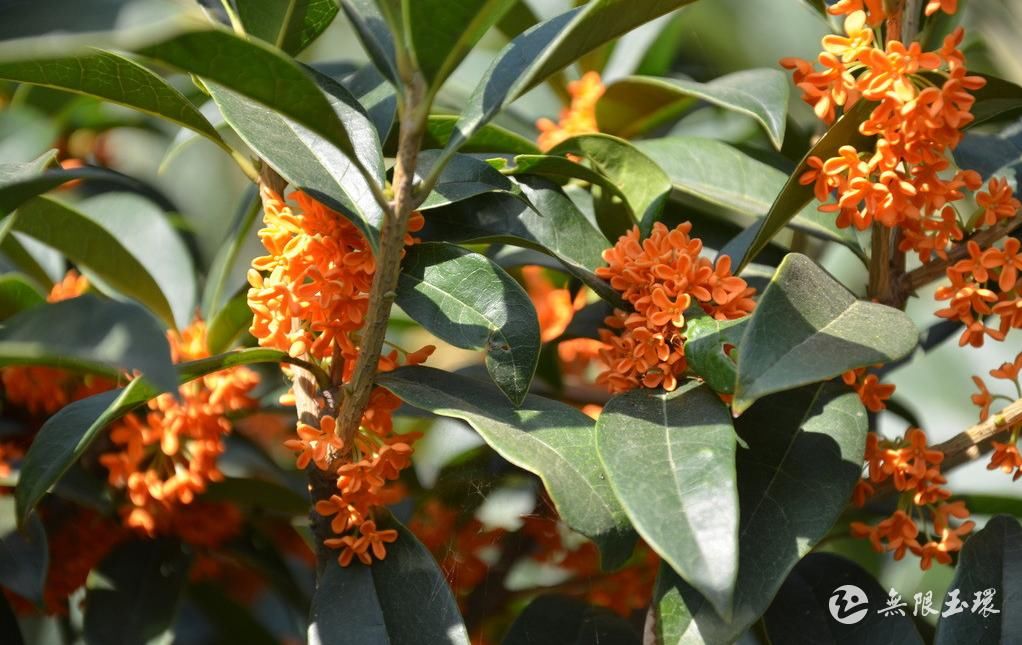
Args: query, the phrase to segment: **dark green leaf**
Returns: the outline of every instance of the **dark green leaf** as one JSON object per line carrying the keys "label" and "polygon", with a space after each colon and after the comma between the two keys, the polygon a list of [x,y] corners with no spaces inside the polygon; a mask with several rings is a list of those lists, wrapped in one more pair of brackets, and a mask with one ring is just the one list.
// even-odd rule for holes
{"label": "dark green leaf", "polygon": [[378,8],[375,0],[341,0],[341,6],[371,60],[378,70],[395,85],[400,93],[402,87],[397,67],[394,43],[390,29]]}
{"label": "dark green leaf", "polygon": [[[669,177],[675,191],[744,215],[761,218],[769,212],[773,201],[782,189],[787,178],[782,172],[753,158],[725,143],[714,140],[691,137],[671,137],[637,142],[636,147],[662,168]],[[837,229],[833,214],[819,213],[814,202],[793,216],[789,224],[793,228],[824,239],[840,242],[860,253],[854,233],[848,229]]]}
{"label": "dark green leaf", "polygon": [[205,320],[212,321],[232,297],[248,287],[246,274],[249,267],[248,261],[242,265],[239,261],[239,257],[246,245],[254,240],[255,236],[252,230],[263,211],[261,200],[255,185],[244,192],[240,206],[207,273],[201,300],[201,311]]}
{"label": "dark green leaf", "polygon": [[601,132],[632,139],[676,117],[702,101],[749,116],[760,123],[776,148],[780,149],[784,138],[789,98],[789,84],[786,74],[776,69],[750,69],[726,75],[706,83],[677,79],[635,76],[623,78],[609,85],[597,105],[597,117]]}
{"label": "dark green leaf", "polygon": [[858,300],[833,277],[807,257],[790,253],[781,264],[759,301],[740,343],[734,409],[738,415],[761,396],[836,377],[848,370],[893,361],[911,352],[918,342],[919,334],[913,322],[904,312],[888,306]]}
{"label": "dark green leaf", "polygon": [[227,351],[244,333],[252,323],[252,312],[248,305],[247,296],[247,290],[242,290],[222,307],[208,324],[207,331],[207,347],[211,353],[216,354]]}
{"label": "dark green leaf", "polygon": [[[417,209],[422,211],[465,200],[477,195],[492,192],[511,192],[513,188],[511,181],[488,163],[479,159],[465,155],[454,155],[444,167],[432,191]],[[440,150],[428,150],[420,153],[416,167],[416,174],[420,179],[428,175],[438,158]]]}
{"label": "dark green leaf", "polygon": [[873,138],[862,135],[859,131],[859,125],[867,119],[875,104],[864,100],[858,102],[840,119],[835,123],[807,153],[775,199],[756,234],[743,248],[732,250],[736,273],[743,269],[793,217],[813,200],[813,184],[805,185],[800,184],[800,177],[808,168],[807,159],[812,156],[828,159],[836,155],[840,147],[850,145],[861,151],[871,149]]}
{"label": "dark green leaf", "polygon": [[362,106],[376,129],[379,141],[386,141],[391,130],[396,116],[397,104],[396,92],[394,88],[373,64],[366,64],[350,75],[342,79],[334,78],[350,90],[352,94]]}
{"label": "dark green leaf", "polygon": [[18,620],[5,595],[0,594],[0,633],[3,633],[8,640],[8,645],[25,645],[25,643]]}
{"label": "dark green leaf", "polygon": [[148,113],[189,128],[222,145],[222,139],[213,126],[185,96],[152,71],[121,55],[103,50],[95,50],[79,56],[0,63],[0,79],[33,84],[96,97]]}
{"label": "dark green leaf", "polygon": [[[38,604],[42,604],[49,564],[49,554],[46,531],[40,518],[35,514],[28,517],[23,527],[19,530],[17,525],[14,499],[8,495],[0,498],[0,585],[23,598]],[[57,566],[64,566],[62,562]]]}
{"label": "dark green leaf", "polygon": [[459,242],[499,242],[529,248],[551,255],[559,260],[567,270],[580,279],[602,297],[617,305],[621,305],[620,295],[594,273],[595,268],[603,266],[602,252],[610,245],[607,240],[557,187],[538,177],[522,176],[517,179],[519,188],[529,203],[508,195],[484,195],[471,200],[432,211],[426,219],[426,226],[421,235],[425,239]]}
{"label": "dark green leaf", "polygon": [[593,0],[586,4],[546,20],[518,36],[502,50],[473,93],[446,148],[446,152],[453,153],[500,110],[553,74],[574,62],[584,54],[645,23],[693,1],[689,0]]}
{"label": "dark green leaf", "polygon": [[513,403],[520,403],[527,394],[538,360],[540,344],[540,332],[535,310],[527,294],[506,272],[484,256],[445,243],[422,243],[409,248],[404,259],[397,289],[396,303],[411,317],[436,336],[458,347],[486,351],[486,367],[492,378]]}
{"label": "dark green leaf", "polygon": [[139,370],[155,385],[164,391],[176,389],[177,381],[165,335],[153,317],[135,304],[101,299],[91,294],[71,299],[37,306],[8,319],[0,330],[0,365],[24,364],[76,368],[92,371],[114,378],[124,372]]}
{"label": "dark green leaf", "polygon": [[309,632],[310,645],[338,645],[352,643],[363,645],[418,645],[424,643],[440,645],[469,645],[469,638],[448,583],[432,555],[409,530],[388,516],[380,522],[382,528],[394,528],[400,533],[397,541],[387,545],[387,557],[367,567],[356,561],[346,568],[329,561],[320,577],[312,608],[312,625]]}
{"label": "dark green leaf", "polygon": [[[982,645],[1012,642],[1022,631],[1022,618],[1017,610],[1022,603],[1022,527],[1016,519],[1009,516],[1000,515],[991,519],[984,528],[966,541],[959,558],[954,577],[942,604],[943,612],[948,612],[953,603],[952,598],[965,605],[959,613],[942,614],[937,626],[935,645],[948,645],[966,642]],[[988,613],[985,617],[981,611],[983,594],[989,589],[993,590],[990,607],[1000,613]]]}
{"label": "dark green leaf", "polygon": [[[347,217],[360,228],[373,245],[377,244],[383,212],[372,195],[371,188],[356,166],[349,152],[275,110],[250,101],[223,87],[210,85],[211,94],[227,120],[247,144],[292,185],[305,191]],[[359,163],[370,172],[379,186],[383,184],[383,164],[375,128],[353,96],[339,84],[326,76],[313,72],[325,89],[332,115],[345,124]]]}
{"label": "dark green leaf", "polygon": [[87,270],[114,289],[137,300],[148,307],[171,327],[176,321],[172,308],[160,285],[141,261],[121,243],[119,236],[77,209],[46,197],[35,197],[22,204],[17,211],[17,221],[13,228],[60,251],[76,264]]}
{"label": "dark green leaf", "polygon": [[533,600],[521,613],[511,626],[501,645],[639,645],[641,638],[633,626],[620,617],[603,608],[595,607],[575,598],[553,595],[544,595]]}
{"label": "dark green leaf", "polygon": [[670,393],[639,388],[610,399],[597,420],[596,443],[609,482],[638,534],[681,576],[704,595],[721,615],[730,616],[738,563],[738,498],[735,468],[736,437],[728,409],[714,392],[694,381]]}
{"label": "dark green leaf", "polygon": [[971,111],[975,118],[967,127],[972,127],[1008,113],[1012,113],[1022,110],[1022,87],[1016,84],[1003,79],[988,75],[981,74],[986,80],[986,85],[982,88],[971,92],[976,100]]}
{"label": "dark green leaf", "polygon": [[734,642],[765,611],[795,563],[826,535],[845,508],[861,472],[868,418],[856,394],[841,385],[820,384],[763,399],[735,421],[736,430],[748,447],[737,450],[738,489],[740,505],[739,562],[732,623],[723,622],[705,599],[663,565],[654,593],[653,615],[657,640],[665,645]]}
{"label": "dark green leaf", "polygon": [[0,322],[22,311],[47,302],[46,298],[37,285],[26,276],[16,273],[8,273],[0,276]]}
{"label": "dark green leaf", "polygon": [[338,3],[334,0],[235,0],[239,16],[247,33],[278,47],[291,55],[297,55],[316,39],[331,23],[339,11]]}
{"label": "dark green leaf", "polygon": [[237,507],[256,509],[264,512],[268,511],[290,516],[299,516],[308,514],[310,503],[308,495],[297,492],[280,484],[266,480],[253,478],[226,477],[222,481],[210,483],[201,498],[206,501],[229,502]]}
{"label": "dark green leaf", "polygon": [[418,366],[401,368],[381,375],[377,382],[411,405],[442,416],[461,419],[469,423],[494,450],[510,462],[538,476],[542,481],[560,516],[570,527],[594,540],[600,547],[604,565],[610,568],[620,565],[631,554],[632,536],[627,517],[611,491],[596,452],[594,421],[580,411],[565,404],[529,394],[518,408],[512,407],[496,388],[484,382],[430,368]]}
{"label": "dark green leaf", "polygon": [[[470,153],[503,154],[539,154],[540,150],[532,141],[520,135],[495,125],[487,124],[476,131],[460,148],[461,152]],[[429,115],[423,142],[424,148],[442,148],[446,146],[454,132],[458,117],[446,115]]]}
{"label": "dark green leaf", "polygon": [[167,540],[130,542],[117,548],[90,574],[87,585],[84,631],[85,641],[90,644],[118,644],[164,642],[171,637],[170,633],[183,593],[188,571],[189,557],[183,553],[178,542]]}
{"label": "dark green leaf", "polygon": [[405,4],[407,31],[411,49],[417,64],[432,92],[436,92],[469,52],[483,36],[518,0],[464,0],[457,2],[446,0],[415,0]]}
{"label": "dark green leaf", "polygon": [[[922,645],[923,641],[913,623],[912,615],[885,615],[878,612],[888,597],[887,591],[868,572],[852,561],[829,553],[810,553],[798,563],[782,586],[763,619],[765,631],[773,643],[809,642],[821,645],[871,645],[877,643],[895,643],[907,645]],[[863,610],[865,614],[852,624],[846,624],[832,618],[833,606],[844,611],[846,595],[838,596],[832,601],[835,591],[846,585],[851,585],[863,592],[867,605],[849,605],[844,618],[850,619]],[[853,590],[843,590],[844,595]]]}
{"label": "dark green leaf", "polygon": [[218,645],[279,645],[279,641],[252,613],[249,608],[237,602],[230,597],[219,587],[209,582],[189,586],[187,594],[189,598],[212,625],[215,631]]}
{"label": "dark green leaf", "polygon": [[742,319],[721,321],[705,315],[687,319],[685,331],[685,357],[689,367],[699,376],[716,392],[729,394],[734,392],[736,376],[736,364],[733,351],[740,343],[742,335],[749,321],[748,316]]}
{"label": "dark green leaf", "polygon": [[[87,217],[104,228],[123,245],[154,279],[169,302],[177,328],[188,326],[194,316],[197,297],[193,261],[188,249],[166,215],[152,202],[136,194],[126,193],[106,193],[78,202],[77,207]],[[86,274],[91,273],[86,266]]]}
{"label": "dark green leaf", "polygon": [[606,135],[594,134],[573,137],[557,145],[550,153],[554,155],[568,153],[580,154],[588,158],[596,169],[618,187],[624,198],[624,206],[630,213],[632,222],[624,227],[625,218],[615,217],[612,224],[606,221],[605,213],[615,213],[617,209],[608,205],[601,209],[597,204],[597,219],[605,235],[612,240],[625,233],[638,221],[643,231],[649,231],[660,214],[672,188],[671,181],[663,170],[652,160],[626,141]]}

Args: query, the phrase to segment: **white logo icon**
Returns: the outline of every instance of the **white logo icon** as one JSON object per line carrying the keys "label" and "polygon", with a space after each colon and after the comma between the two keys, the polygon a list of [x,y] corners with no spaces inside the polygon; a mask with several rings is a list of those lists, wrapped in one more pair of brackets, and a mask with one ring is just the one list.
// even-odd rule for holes
{"label": "white logo icon", "polygon": [[836,588],[829,599],[828,605],[831,616],[840,623],[850,625],[860,622],[866,615],[868,611],[868,600],[864,590],[854,585],[848,584]]}

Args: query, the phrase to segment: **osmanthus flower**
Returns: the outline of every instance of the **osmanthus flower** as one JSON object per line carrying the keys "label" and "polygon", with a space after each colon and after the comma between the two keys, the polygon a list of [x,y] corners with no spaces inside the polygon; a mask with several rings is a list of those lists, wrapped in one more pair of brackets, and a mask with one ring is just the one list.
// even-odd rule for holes
{"label": "osmanthus flower", "polygon": [[[1008,434],[1006,442],[992,441],[994,449],[987,467],[990,470],[999,470],[1012,476],[1014,482],[1022,477],[1022,455],[1018,448],[1019,435],[1022,430],[1022,424],[1006,429]],[[972,402],[980,408],[979,417],[981,422],[989,419],[994,402],[999,400],[1011,403],[1014,397],[1001,394],[995,394],[990,391],[983,379],[973,375],[972,379],[979,391],[971,397]],[[1012,384],[1015,398],[1022,395],[1022,351],[1012,361],[1004,362],[997,368],[990,370],[989,375],[995,380],[1008,382]]]}
{"label": "osmanthus flower", "polygon": [[541,266],[523,266],[521,270],[525,288],[536,310],[540,328],[540,341],[546,343],[561,336],[574,317],[575,313],[586,304],[586,290],[581,288],[574,298],[569,289],[555,287]]}
{"label": "osmanthus flower", "polygon": [[570,106],[562,109],[557,124],[546,118],[540,118],[535,125],[540,131],[537,143],[541,150],[546,151],[573,136],[598,132],[598,126],[596,116],[596,104],[605,92],[605,88],[598,73],[590,70],[578,80],[568,84],[568,90],[571,97]]}
{"label": "osmanthus flower", "polygon": [[596,269],[596,274],[610,283],[632,307],[631,311],[617,309],[605,322],[607,328],[600,330],[600,339],[605,345],[600,351],[600,361],[607,367],[596,379],[614,393],[638,387],[675,389],[687,366],[684,356],[686,313],[692,306],[719,320],[739,318],[751,312],[755,305],[752,297],[755,293],[744,280],[731,274],[730,259],[725,256],[715,263],[701,255],[702,241],[690,236],[692,225],[686,221],[671,230],[658,221],[646,239],[641,239],[636,226],[602,254],[608,266]]}
{"label": "osmanthus flower", "polygon": [[847,371],[841,375],[844,383],[855,389],[866,408],[872,412],[880,412],[886,408],[886,401],[891,398],[896,388],[895,384],[887,384],[881,383],[875,374],[867,374],[866,368],[860,368]]}
{"label": "osmanthus flower", "polygon": [[[233,429],[227,413],[254,407],[256,402],[249,394],[258,383],[258,374],[245,367],[236,367],[199,378],[181,386],[177,398],[167,392],[150,401],[143,412],[128,415],[110,429],[109,438],[115,449],[100,456],[100,462],[107,470],[108,481],[114,488],[125,490],[127,499],[121,510],[126,525],[147,535],[174,534],[181,525],[175,518],[205,490],[209,482],[223,479],[217,463],[224,450],[224,437]],[[171,331],[168,335],[173,361],[180,362],[209,357],[205,342],[206,326],[200,319],[178,333]]]}
{"label": "osmanthus flower", "polygon": [[853,494],[853,504],[860,508],[875,491],[875,485],[888,480],[900,494],[897,509],[893,515],[873,525],[854,521],[849,528],[853,536],[868,538],[876,552],[890,551],[898,561],[908,552],[919,556],[922,569],[929,569],[932,559],[945,564],[950,561],[949,552],[960,550],[962,544],[960,537],[971,531],[974,525],[971,521],[962,522],[956,527],[951,526],[949,517],[963,520],[970,515],[963,501],[948,502],[951,494],[944,486],[947,480],[941,473],[940,466],[944,458],[943,453],[928,446],[925,433],[917,428],[910,428],[901,440],[887,440],[872,432],[867,435],[865,459],[866,476],[858,483]]}

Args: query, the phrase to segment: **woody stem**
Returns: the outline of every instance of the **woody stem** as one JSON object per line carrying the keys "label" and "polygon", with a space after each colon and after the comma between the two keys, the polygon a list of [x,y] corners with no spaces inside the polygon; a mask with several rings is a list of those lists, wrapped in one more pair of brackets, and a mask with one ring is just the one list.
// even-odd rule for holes
{"label": "woody stem", "polygon": [[412,68],[404,73],[405,94],[401,116],[398,151],[393,177],[393,199],[385,213],[379,248],[376,258],[376,270],[369,295],[368,307],[352,379],[345,387],[338,418],[337,431],[344,443],[345,450],[349,449],[359,427],[373,387],[378,362],[384,343],[391,307],[396,296],[395,292],[409,219],[419,199],[414,187],[414,174],[424,131],[428,104],[425,100],[425,87],[422,75]]}
{"label": "woody stem", "polygon": [[943,451],[945,456],[941,465],[944,472],[976,459],[992,451],[991,441],[1000,435],[1007,433],[1013,428],[1022,424],[1022,399],[1017,399],[998,413],[991,415],[987,420],[968,429],[946,441],[932,448]]}

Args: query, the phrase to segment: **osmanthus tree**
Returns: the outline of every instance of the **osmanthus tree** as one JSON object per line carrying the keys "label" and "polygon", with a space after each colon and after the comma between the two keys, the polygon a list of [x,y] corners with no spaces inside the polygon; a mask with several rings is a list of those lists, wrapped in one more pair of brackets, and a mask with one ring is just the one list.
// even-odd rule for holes
{"label": "osmanthus tree", "polygon": [[[1022,87],[968,70],[956,0],[847,0],[805,3],[833,28],[816,62],[789,58],[700,83],[674,74],[675,40],[691,0],[589,0],[557,12],[518,0],[229,0],[221,2],[7,2],[0,11],[0,70],[5,107],[0,180],[0,359],[4,396],[0,465],[3,475],[2,642],[88,642],[538,643],[921,642],[1010,642],[1019,629],[1022,529],[1003,498],[958,499],[945,487],[948,470],[992,452],[989,467],[1020,477],[1022,268],[1020,204],[1012,192],[1020,157],[1009,119],[1022,108]],[[172,137],[171,156],[201,136],[216,145],[251,183],[223,240],[201,240],[216,256],[205,262],[165,196],[147,180],[113,170],[104,131],[126,123]],[[936,446],[883,381],[890,371],[956,337],[963,347],[999,343],[1005,360],[976,382],[979,424]],[[897,608],[868,565],[823,549],[826,538],[865,537],[876,551],[955,567],[940,622]],[[664,133],[701,107],[755,124],[754,145]],[[634,75],[603,84],[599,71],[630,31],[671,13]],[[358,37],[364,64],[308,62],[302,51],[338,21]],[[507,41],[466,97],[449,92],[451,75],[483,42]],[[842,284],[814,260],[839,245],[868,267],[868,285]],[[516,101],[540,85],[566,103],[558,118],[522,117]],[[790,131],[789,76],[820,122],[814,131]],[[921,332],[903,310],[935,285],[934,322]],[[510,522],[494,523],[492,511],[509,490],[528,491]],[[451,424],[470,426],[482,441],[464,449],[445,444]],[[423,444],[451,456],[438,475],[418,466]],[[899,438],[877,432],[877,412],[910,425]],[[477,362],[452,370],[454,347],[476,352]],[[41,136],[46,153],[23,142]]]}

